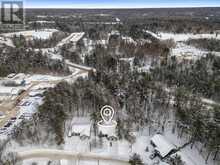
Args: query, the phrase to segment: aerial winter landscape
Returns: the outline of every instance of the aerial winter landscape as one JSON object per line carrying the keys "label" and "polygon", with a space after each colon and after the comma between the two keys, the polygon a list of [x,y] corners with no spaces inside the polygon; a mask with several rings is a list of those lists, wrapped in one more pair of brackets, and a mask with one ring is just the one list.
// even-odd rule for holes
{"label": "aerial winter landscape", "polygon": [[[32,0],[23,4],[16,1],[2,1],[0,28],[0,165],[220,165],[220,2],[213,0],[208,1],[188,0],[185,5],[172,0],[143,2],[139,0],[135,1],[126,0],[121,3],[110,0],[103,2],[90,0],[74,1],[66,0],[62,2],[47,0],[43,2]],[[13,5],[24,5],[19,11],[25,17],[18,28],[17,23],[13,19],[5,21],[6,13],[4,7],[5,3],[10,5],[13,12]]]}

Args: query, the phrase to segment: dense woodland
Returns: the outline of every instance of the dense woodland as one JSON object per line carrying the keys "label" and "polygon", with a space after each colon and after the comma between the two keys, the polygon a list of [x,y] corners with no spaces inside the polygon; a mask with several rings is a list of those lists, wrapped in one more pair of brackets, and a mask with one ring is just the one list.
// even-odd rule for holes
{"label": "dense woodland", "polygon": [[[48,48],[55,47],[59,41],[60,41],[67,36],[67,33],[62,32],[58,31],[59,32],[54,32],[50,38],[45,40],[46,39],[39,39],[35,38],[31,39],[25,39],[25,36],[22,35],[18,36],[14,35],[12,38],[12,41],[14,45],[18,48],[37,48],[35,49],[44,48]],[[37,29],[36,30],[37,32]]]}
{"label": "dense woodland", "polygon": [[220,50],[220,41],[216,39],[191,39],[187,41],[187,44],[192,45],[198,48],[203,49],[210,51],[215,51],[219,52]]}
{"label": "dense woodland", "polygon": [[175,57],[170,58],[170,63],[167,65],[163,65],[154,69],[153,70],[153,74],[156,80],[160,81],[167,84],[168,86],[172,86],[183,87],[185,88],[192,93],[198,94],[203,97],[213,99],[219,102],[220,98],[219,92],[220,88],[220,76],[219,78],[220,57],[210,54],[188,65],[183,62],[179,63],[178,63]]}
{"label": "dense woodland", "polygon": [[0,48],[0,77],[2,77],[6,76],[11,73],[57,73],[68,74],[69,72],[68,70],[62,62],[58,61],[52,61],[47,57],[43,55],[41,51],[37,52],[31,49],[25,50],[27,49],[21,48],[9,48],[5,47],[7,48]]}
{"label": "dense woodland", "polygon": [[83,62],[81,56],[81,52],[82,54],[81,48],[82,50],[84,45],[79,45],[78,43],[75,45],[74,46],[71,42],[70,44],[65,44],[61,47],[60,54],[66,59],[70,60],[70,61],[78,64],[82,64]]}

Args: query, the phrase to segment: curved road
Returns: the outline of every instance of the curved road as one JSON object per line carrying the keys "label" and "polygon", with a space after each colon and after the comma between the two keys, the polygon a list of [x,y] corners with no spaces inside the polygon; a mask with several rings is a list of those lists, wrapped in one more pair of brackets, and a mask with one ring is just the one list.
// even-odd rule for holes
{"label": "curved road", "polygon": [[51,149],[34,149],[36,150],[31,150],[20,152],[17,153],[18,159],[20,161],[36,158],[48,158],[51,160],[63,160],[61,159],[70,160],[99,160],[110,161],[122,164],[123,165],[129,165],[128,161],[127,159],[113,156],[109,156],[93,153],[80,153],[72,151],[59,150]]}

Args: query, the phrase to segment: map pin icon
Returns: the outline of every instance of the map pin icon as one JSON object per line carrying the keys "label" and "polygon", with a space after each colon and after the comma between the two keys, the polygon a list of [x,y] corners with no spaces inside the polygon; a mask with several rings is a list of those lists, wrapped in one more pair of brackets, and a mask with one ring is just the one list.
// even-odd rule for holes
{"label": "map pin icon", "polygon": [[111,123],[114,116],[114,110],[111,106],[107,105],[103,106],[105,107],[102,107],[100,112],[101,114],[101,116],[105,124],[110,124]]}

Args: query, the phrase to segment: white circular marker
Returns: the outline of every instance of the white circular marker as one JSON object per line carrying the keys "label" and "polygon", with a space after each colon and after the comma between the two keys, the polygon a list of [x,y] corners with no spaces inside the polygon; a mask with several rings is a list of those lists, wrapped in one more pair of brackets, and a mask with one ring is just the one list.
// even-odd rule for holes
{"label": "white circular marker", "polygon": [[114,116],[114,110],[111,106],[107,105],[106,105],[100,109],[102,110],[100,111],[101,115],[102,118],[105,123],[106,124],[110,124],[111,123]]}

